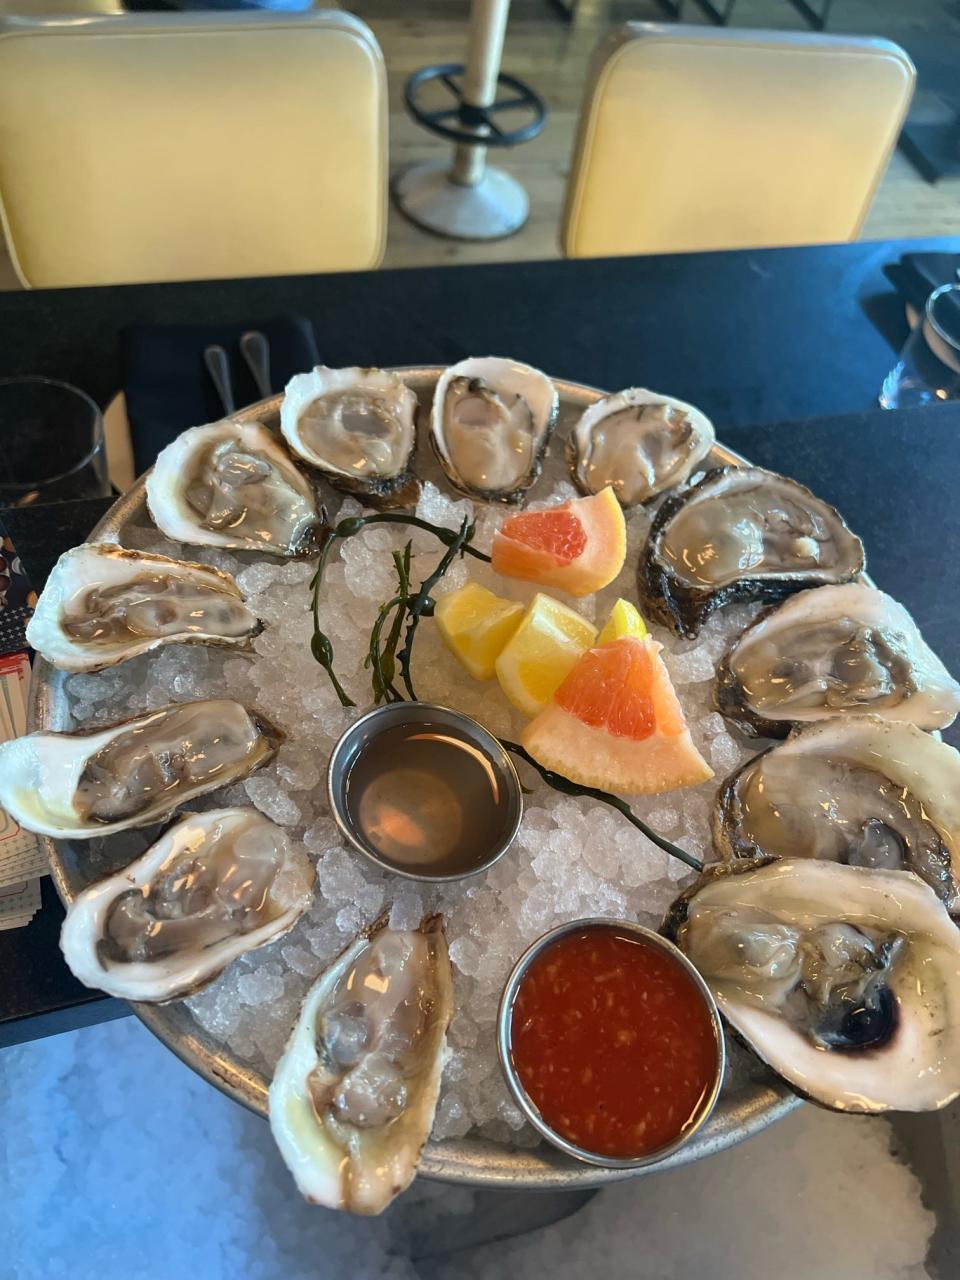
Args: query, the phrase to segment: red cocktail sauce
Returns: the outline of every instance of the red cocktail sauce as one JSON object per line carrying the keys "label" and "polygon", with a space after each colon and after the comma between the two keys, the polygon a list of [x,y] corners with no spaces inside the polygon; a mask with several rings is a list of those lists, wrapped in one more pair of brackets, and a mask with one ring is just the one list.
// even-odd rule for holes
{"label": "red cocktail sauce", "polygon": [[568,1141],[596,1155],[629,1158],[647,1155],[673,1142],[700,1118],[717,1074],[718,1053],[710,1011],[694,982],[672,957],[626,931],[609,926],[594,926],[559,937],[533,960],[523,978],[514,1003],[511,1026],[512,1062],[524,1089],[547,1125]]}

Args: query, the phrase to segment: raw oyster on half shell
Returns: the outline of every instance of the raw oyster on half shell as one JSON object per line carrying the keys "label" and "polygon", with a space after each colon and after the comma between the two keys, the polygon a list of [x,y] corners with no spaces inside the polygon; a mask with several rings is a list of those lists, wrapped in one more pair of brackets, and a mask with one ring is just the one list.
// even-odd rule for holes
{"label": "raw oyster on half shell", "polygon": [[826,720],[797,730],[783,742],[756,756],[725,780],[718,793],[714,817],[714,839],[723,858],[749,857],[760,854],[781,857],[819,859],[861,867],[913,871],[929,885],[952,913],[960,911],[960,753],[914,726],[867,716]]}
{"label": "raw oyster on half shell", "polygon": [[419,483],[409,470],[416,443],[417,396],[397,374],[379,369],[357,367],[334,369],[321,366],[292,378],[286,388],[280,414],[281,431],[292,452],[323,474],[330,484],[349,493],[414,503],[419,492]]}
{"label": "raw oyster on half shell", "polygon": [[756,619],[735,641],[718,667],[715,694],[716,707],[748,735],[783,737],[792,726],[836,716],[872,714],[888,720],[913,723],[926,730],[943,729],[952,723],[960,709],[960,686],[925,642],[909,612],[887,594],[859,582],[804,590]]}
{"label": "raw oyster on half shell", "polygon": [[446,369],[437,382],[431,412],[430,437],[438,459],[451,484],[466,495],[486,501],[518,502],[538,477],[543,456],[555,424],[559,401],[555,386],[545,374],[521,362],[497,357],[470,357]]}
{"label": "raw oyster on half shell", "polygon": [[262,628],[231,576],[210,567],[123,548],[112,544],[84,544],[63,554],[51,572],[26,631],[26,639],[39,654],[58,669],[74,672],[99,670],[171,642],[247,647]]}
{"label": "raw oyster on half shell", "polygon": [[638,580],[640,598],[647,612],[681,636],[695,638],[707,616],[722,605],[735,600],[765,598],[778,600],[806,587],[849,581],[862,572],[865,562],[863,546],[836,510],[798,482],[762,468],[729,466],[710,470],[696,485],[666,499],[656,515],[640,560]]}
{"label": "raw oyster on half shell", "polygon": [[446,1030],[452,1014],[452,977],[441,917],[426,917],[416,931],[395,931],[378,922],[341,954],[310,988],[269,1090],[269,1116],[273,1137],[302,1194],[311,1202],[360,1214],[379,1214],[412,1180],[433,1122],[440,1087]]}
{"label": "raw oyster on half shell", "polygon": [[827,1107],[850,1112],[919,1111],[945,1107],[960,1091],[960,932],[932,890],[910,872],[874,870],[806,859],[743,861],[712,867],[674,904],[663,926],[707,981],[724,1018],[757,1055],[798,1092]]}
{"label": "raw oyster on half shell", "polygon": [[273,759],[285,736],[262,715],[233,700],[212,699],[174,704],[112,725],[73,733],[37,732],[0,744],[0,805],[26,829],[59,838],[90,838],[155,822],[185,802],[243,778]]}
{"label": "raw oyster on half shell", "polygon": [[596,494],[611,485],[621,505],[627,508],[649,501],[665,490],[683,483],[708,455],[716,439],[712,423],[700,410],[682,401],[642,388],[632,388],[602,398],[585,410],[567,438],[566,455],[575,484],[585,494]]}
{"label": "raw oyster on half shell", "polygon": [[284,935],[310,905],[315,871],[305,853],[281,829],[253,808],[230,808],[185,815],[131,865],[85,889],[70,906],[61,933],[61,948],[72,973],[86,985],[128,1000],[162,1002],[193,992],[212,980],[233,958]]}
{"label": "raw oyster on half shell", "polygon": [[170,538],[181,542],[237,550],[258,551],[285,557],[311,552],[320,522],[313,488],[265,425],[227,420],[188,429],[162,450],[146,480],[147,505],[155,524]]}

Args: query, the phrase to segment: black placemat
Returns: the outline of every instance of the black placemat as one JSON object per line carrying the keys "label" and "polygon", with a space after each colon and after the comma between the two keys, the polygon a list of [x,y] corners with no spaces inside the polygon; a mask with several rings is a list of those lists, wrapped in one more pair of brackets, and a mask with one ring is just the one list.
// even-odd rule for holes
{"label": "black placemat", "polygon": [[0,532],[6,532],[21,559],[27,577],[33,589],[37,592],[42,590],[48,575],[61,554],[68,549],[85,541],[92,530],[113,503],[114,498],[93,498],[43,505],[0,510]]}
{"label": "black placemat", "polygon": [[941,285],[949,283],[954,284],[960,283],[960,254],[942,253],[909,253],[902,256],[898,262],[888,264],[884,269],[884,273],[895,286],[906,302],[919,311],[924,305],[931,292]]}
{"label": "black placemat", "polygon": [[302,316],[291,315],[233,325],[133,325],[121,333],[123,384],[137,474],[141,473],[154,463],[157,453],[187,427],[220,419],[224,410],[202,360],[205,347],[220,344],[227,353],[238,408],[261,398],[239,349],[238,339],[246,329],[260,330],[269,341],[272,390],[279,392],[295,373],[306,371],[319,362],[312,323]]}

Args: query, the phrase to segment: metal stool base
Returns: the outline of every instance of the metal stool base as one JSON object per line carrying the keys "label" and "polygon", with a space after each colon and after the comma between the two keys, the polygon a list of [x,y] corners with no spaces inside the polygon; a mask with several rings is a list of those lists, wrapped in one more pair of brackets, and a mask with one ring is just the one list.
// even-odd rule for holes
{"label": "metal stool base", "polygon": [[524,225],[529,215],[529,199],[522,185],[504,171],[494,167],[487,167],[479,183],[473,186],[463,186],[450,181],[450,160],[433,160],[413,166],[396,174],[391,185],[392,198],[397,208],[415,225],[434,234],[454,239],[480,241],[501,239],[512,235]]}

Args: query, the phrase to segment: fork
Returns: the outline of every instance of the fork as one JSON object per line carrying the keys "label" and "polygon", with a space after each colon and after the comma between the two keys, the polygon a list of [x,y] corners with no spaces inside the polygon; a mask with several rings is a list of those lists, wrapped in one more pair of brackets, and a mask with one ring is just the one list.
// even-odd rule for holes
{"label": "fork", "polygon": [[239,343],[241,353],[254,380],[261,398],[265,399],[271,396],[272,392],[270,372],[270,355],[269,342],[261,331],[251,330],[245,332],[240,336]]}
{"label": "fork", "polygon": [[220,399],[225,416],[231,415],[237,410],[227,354],[222,346],[214,344],[206,347],[203,354],[205,366]]}

